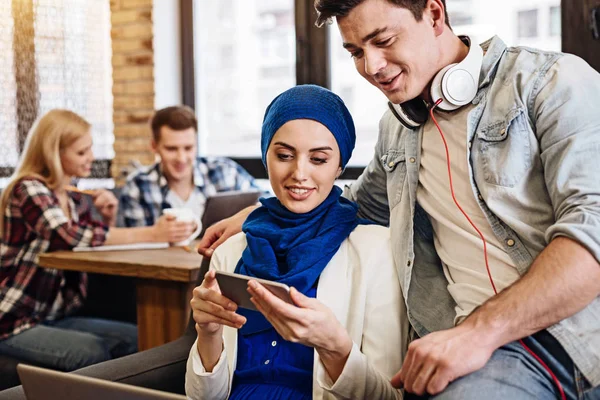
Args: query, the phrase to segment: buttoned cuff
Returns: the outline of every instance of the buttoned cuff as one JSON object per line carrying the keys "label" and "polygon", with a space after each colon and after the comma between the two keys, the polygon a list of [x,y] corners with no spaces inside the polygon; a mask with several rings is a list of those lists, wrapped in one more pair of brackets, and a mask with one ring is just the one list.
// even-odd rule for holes
{"label": "buttoned cuff", "polygon": [[202,362],[198,351],[197,344],[197,338],[194,343],[191,351],[193,372],[199,376],[209,376],[218,374],[222,368],[225,368],[226,360],[226,354],[224,345],[219,359],[212,372],[207,372]]}
{"label": "buttoned cuff", "polygon": [[355,390],[354,389],[358,383],[357,381],[364,380],[366,375],[364,356],[354,341],[352,348],[341,374],[334,383],[324,367],[322,369],[322,374],[318,374],[317,379],[318,384],[326,391],[334,393],[340,397],[349,399],[354,397]]}

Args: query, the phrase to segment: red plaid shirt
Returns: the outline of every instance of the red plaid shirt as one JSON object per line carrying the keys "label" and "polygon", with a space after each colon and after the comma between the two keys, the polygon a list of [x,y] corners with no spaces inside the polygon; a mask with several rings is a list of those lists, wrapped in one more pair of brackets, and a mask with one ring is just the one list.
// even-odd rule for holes
{"label": "red plaid shirt", "polygon": [[103,244],[106,238],[107,226],[100,222],[92,221],[88,202],[82,202],[81,194],[69,193],[69,203],[72,219],[68,218],[63,211],[56,196],[43,182],[33,178],[25,178],[16,184],[3,215],[4,221],[4,229],[0,246],[0,340],[29,329],[41,321],[57,319],[75,311],[80,307],[87,294],[87,275],[83,273],[42,268],[38,264],[38,255],[44,252],[68,249],[78,246],[97,246]]}

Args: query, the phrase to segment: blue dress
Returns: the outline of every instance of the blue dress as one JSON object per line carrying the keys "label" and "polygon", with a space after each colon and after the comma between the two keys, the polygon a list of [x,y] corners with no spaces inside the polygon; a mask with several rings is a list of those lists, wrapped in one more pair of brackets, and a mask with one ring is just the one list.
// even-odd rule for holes
{"label": "blue dress", "polygon": [[[238,333],[238,348],[236,370],[233,377],[232,390],[229,399],[297,399],[308,400],[312,398],[314,348],[286,341],[278,334],[274,328],[271,327],[265,330],[247,334]],[[248,319],[247,324],[251,323],[252,313],[240,310]],[[316,286],[305,295],[315,298],[316,292]]]}

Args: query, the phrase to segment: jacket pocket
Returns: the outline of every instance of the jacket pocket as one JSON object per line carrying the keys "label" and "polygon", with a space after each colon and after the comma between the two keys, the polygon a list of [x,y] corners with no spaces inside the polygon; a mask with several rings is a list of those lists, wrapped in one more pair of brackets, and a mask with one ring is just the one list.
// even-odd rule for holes
{"label": "jacket pocket", "polygon": [[477,153],[473,155],[474,161],[474,168],[482,168],[485,181],[491,184],[506,187],[513,187],[525,176],[527,169],[531,166],[529,135],[529,128],[526,116],[522,108],[511,110],[502,121],[494,123],[480,129],[477,134],[478,140],[478,147],[474,149]]}
{"label": "jacket pocket", "polygon": [[391,209],[395,207],[401,198],[401,193],[406,177],[406,167],[404,151],[394,150],[388,150],[380,159],[383,168],[386,173],[386,180],[388,200],[389,208]]}

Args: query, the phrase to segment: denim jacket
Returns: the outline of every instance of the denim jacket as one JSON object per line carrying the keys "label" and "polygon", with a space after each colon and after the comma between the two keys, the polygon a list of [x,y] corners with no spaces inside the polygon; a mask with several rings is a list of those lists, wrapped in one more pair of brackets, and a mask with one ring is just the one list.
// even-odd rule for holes
{"label": "denim jacket", "polygon": [[[470,180],[473,192],[494,233],[523,276],[537,256],[555,237],[563,236],[573,239],[588,249],[596,259],[600,260],[600,100],[600,75],[581,59],[576,56],[521,47],[507,47],[499,38],[495,37],[482,44],[485,54],[479,81],[479,89],[467,122],[467,143]],[[447,282],[433,244],[433,231],[427,215],[416,201],[423,129],[411,130],[404,128],[389,111],[382,117],[374,158],[357,181],[345,190],[345,196],[359,203],[361,216],[390,227],[395,261],[411,324],[419,336],[453,326],[455,303],[447,289]],[[600,386],[600,297],[581,311],[547,329],[559,341],[592,386]]]}

